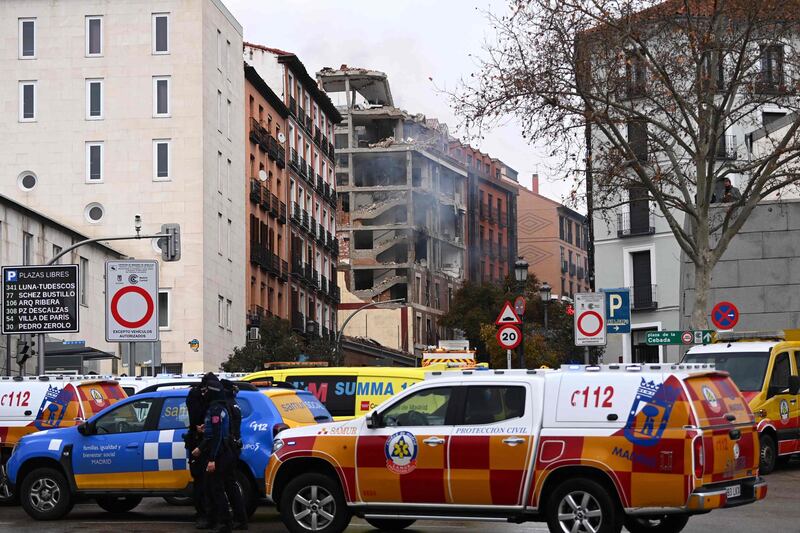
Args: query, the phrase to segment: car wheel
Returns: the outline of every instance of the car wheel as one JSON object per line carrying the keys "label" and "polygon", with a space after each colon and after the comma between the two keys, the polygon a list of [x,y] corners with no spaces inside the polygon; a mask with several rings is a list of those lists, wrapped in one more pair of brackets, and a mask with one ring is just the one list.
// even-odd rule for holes
{"label": "car wheel", "polygon": [[405,530],[417,521],[413,519],[379,519],[367,518],[366,520],[368,524],[379,530],[388,532]]}
{"label": "car wheel", "polygon": [[775,439],[769,434],[763,433],[759,435],[760,451],[759,473],[763,475],[769,474],[774,470],[777,459],[777,447]]}
{"label": "car wheel", "polygon": [[252,517],[259,505],[258,499],[256,496],[256,491],[247,475],[240,470],[236,469],[235,478],[236,485],[241,494],[247,516]]}
{"label": "car wheel", "polygon": [[142,497],[136,496],[102,496],[100,497],[96,497],[96,503],[103,509],[108,512],[118,514],[129,512],[138,506],[142,502]]}
{"label": "car wheel", "polygon": [[66,479],[62,473],[52,468],[38,468],[25,477],[21,485],[20,498],[22,507],[31,518],[38,520],[54,520],[62,518],[70,511],[72,495]]}
{"label": "car wheel", "polygon": [[343,496],[342,490],[338,482],[327,475],[315,473],[307,473],[299,476],[290,481],[282,492],[280,505],[282,521],[291,533],[306,533],[310,531],[321,533],[340,533],[346,529],[349,524],[352,515]]}
{"label": "car wheel", "polygon": [[5,466],[4,464],[0,466],[0,506],[15,505],[18,500],[16,496],[12,490],[8,480]]}
{"label": "car wheel", "polygon": [[170,505],[175,506],[188,506],[193,505],[193,499],[188,496],[167,496],[162,499]]}
{"label": "car wheel", "polygon": [[620,533],[622,525],[617,507],[606,489],[594,480],[582,478],[578,478],[565,481],[558,485],[548,498],[546,505],[546,513],[548,525],[551,532],[576,533]]}
{"label": "car wheel", "polygon": [[631,533],[678,533],[682,531],[688,523],[689,517],[688,515],[673,514],[653,517],[644,517],[626,516],[624,523],[626,529]]}

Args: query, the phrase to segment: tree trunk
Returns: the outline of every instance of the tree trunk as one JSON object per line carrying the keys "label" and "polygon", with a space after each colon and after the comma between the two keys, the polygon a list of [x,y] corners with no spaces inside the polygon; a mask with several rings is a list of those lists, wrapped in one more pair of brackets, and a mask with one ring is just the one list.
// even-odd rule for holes
{"label": "tree trunk", "polygon": [[691,317],[691,328],[696,330],[709,329],[708,322],[708,299],[711,286],[711,276],[713,269],[709,262],[704,260],[695,264],[695,295],[694,308]]}

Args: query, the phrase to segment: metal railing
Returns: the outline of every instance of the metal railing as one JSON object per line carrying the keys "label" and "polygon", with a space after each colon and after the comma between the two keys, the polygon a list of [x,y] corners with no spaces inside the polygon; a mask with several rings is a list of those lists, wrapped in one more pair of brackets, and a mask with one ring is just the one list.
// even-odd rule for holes
{"label": "metal railing", "polygon": [[657,295],[657,284],[644,284],[640,285],[634,284],[631,288],[631,305],[633,310],[649,310],[658,308]]}
{"label": "metal railing", "polygon": [[717,143],[715,155],[717,159],[735,160],[737,156],[738,149],[736,137],[735,135],[722,135]]}
{"label": "metal railing", "polygon": [[645,214],[634,213],[633,221],[630,212],[620,213],[617,214],[617,231],[618,237],[625,237],[641,235],[649,235],[655,233],[655,213],[651,210]]}
{"label": "metal railing", "polygon": [[250,200],[256,203],[260,203],[261,197],[261,186],[257,178],[251,178],[250,183]]}

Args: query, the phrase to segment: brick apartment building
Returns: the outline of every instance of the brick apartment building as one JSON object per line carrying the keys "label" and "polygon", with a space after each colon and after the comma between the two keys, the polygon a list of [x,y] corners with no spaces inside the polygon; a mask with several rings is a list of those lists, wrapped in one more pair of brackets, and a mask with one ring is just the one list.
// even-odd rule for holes
{"label": "brick apartment building", "polygon": [[[284,141],[277,141],[283,147],[286,163],[279,186],[274,190],[268,187],[269,195],[281,193],[278,201],[277,224],[281,225],[281,201],[286,204],[286,219],[283,234],[277,232],[272,242],[276,251],[267,253],[279,255],[280,271],[276,272],[274,255],[269,255],[274,277],[286,285],[286,315],[295,330],[302,333],[330,336],[336,329],[336,307],[341,296],[336,280],[338,245],[336,238],[336,198],[334,168],[333,127],[342,117],[295,54],[245,42],[244,49],[245,60],[271,89],[286,109]],[[275,214],[271,197],[269,215]],[[266,243],[270,246],[268,222]],[[264,185],[260,189],[263,203]],[[277,186],[278,174],[273,174]],[[266,296],[269,302],[269,283]],[[267,141],[267,158],[270,145]],[[283,241],[282,249],[277,243]]]}
{"label": "brick apartment building", "polygon": [[540,282],[546,282],[551,285],[553,298],[573,298],[575,293],[592,291],[588,266],[588,226],[584,216],[565,206],[540,194],[538,190],[538,176],[533,176],[533,190],[520,186],[519,189],[517,221],[519,233],[518,243],[519,253],[529,264],[529,271],[536,275]]}
{"label": "brick apartment building", "polygon": [[518,184],[507,176],[508,167],[499,160],[472,147],[458,142],[452,142],[450,146],[450,154],[465,165],[468,173],[466,238],[467,248],[467,261],[466,278],[471,281],[481,283],[502,281],[506,276],[512,273],[517,254],[517,204]]}

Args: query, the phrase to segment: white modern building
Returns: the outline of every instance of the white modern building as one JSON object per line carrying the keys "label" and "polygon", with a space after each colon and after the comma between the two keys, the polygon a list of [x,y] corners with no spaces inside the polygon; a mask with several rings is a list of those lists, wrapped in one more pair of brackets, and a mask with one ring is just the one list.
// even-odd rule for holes
{"label": "white modern building", "polygon": [[[138,357],[153,357],[165,372],[215,370],[235,346],[245,341],[245,240],[244,123],[242,47],[242,27],[219,0],[5,0],[0,3],[0,97],[3,127],[0,137],[0,193],[92,237],[132,234],[134,215],[142,215],[144,232],[157,232],[162,223],[179,223],[182,231],[182,260],[160,265],[162,327],[160,343],[136,346]],[[149,259],[161,256],[151,241],[118,241],[114,246],[130,257]],[[189,341],[199,340],[199,351],[190,350]]]}

